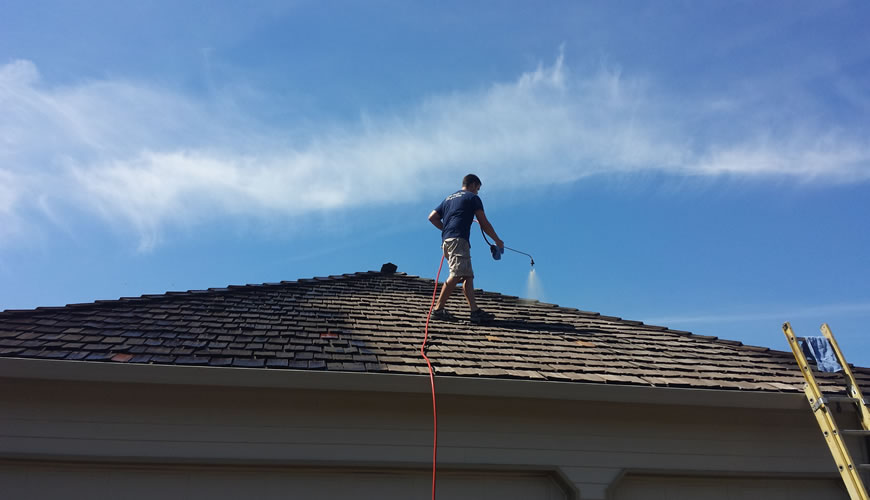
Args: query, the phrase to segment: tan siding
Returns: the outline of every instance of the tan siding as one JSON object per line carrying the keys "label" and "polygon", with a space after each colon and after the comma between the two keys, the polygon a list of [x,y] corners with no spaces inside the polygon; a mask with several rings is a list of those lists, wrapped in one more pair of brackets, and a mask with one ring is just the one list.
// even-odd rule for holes
{"label": "tan siding", "polygon": [[724,477],[712,478],[639,476],[625,478],[614,491],[613,500],[757,500],[848,500],[848,495],[838,480],[783,478],[744,478]]}
{"label": "tan siding", "polygon": [[[431,462],[431,400],[428,395],[339,392],[71,382],[19,381],[0,379],[0,458],[218,464],[284,464],[426,468]],[[835,478],[830,456],[808,411],[633,405],[618,403],[444,396],[439,398],[439,461],[444,468],[554,471],[573,483],[586,498],[598,498],[620,471],[648,471],[777,475],[831,474]]]}
{"label": "tan siding", "polygon": [[[370,500],[427,498],[431,489],[431,476],[425,471],[295,468],[260,467],[254,468],[210,466],[152,466],[54,463],[0,463],[0,484],[4,485],[4,499],[45,499],[86,500],[123,498],[127,500],[188,500],[192,498],[215,500],[247,498],[262,500],[333,500],[343,498]],[[565,500],[565,493],[553,479],[545,474],[443,471],[437,488],[441,497],[456,500]]]}

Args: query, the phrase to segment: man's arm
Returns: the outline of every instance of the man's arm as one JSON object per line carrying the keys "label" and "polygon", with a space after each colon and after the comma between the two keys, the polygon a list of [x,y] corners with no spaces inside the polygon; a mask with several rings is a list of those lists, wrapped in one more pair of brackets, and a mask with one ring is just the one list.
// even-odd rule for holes
{"label": "man's arm", "polygon": [[429,215],[428,219],[434,226],[440,230],[443,230],[444,227],[441,218],[437,211],[433,210]]}
{"label": "man's arm", "polygon": [[499,238],[490,222],[488,220],[483,210],[479,209],[474,213],[480,225],[484,232],[490,236],[498,247],[503,248],[505,243]]}

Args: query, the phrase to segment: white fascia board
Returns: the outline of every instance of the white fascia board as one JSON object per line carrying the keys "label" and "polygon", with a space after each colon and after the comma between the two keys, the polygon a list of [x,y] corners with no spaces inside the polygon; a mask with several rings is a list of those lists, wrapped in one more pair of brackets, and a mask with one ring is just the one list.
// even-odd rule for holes
{"label": "white fascia board", "polygon": [[[112,383],[142,383],[146,384],[273,388],[375,392],[430,393],[429,375],[418,375],[276,369],[256,369],[231,367],[206,367],[98,362],[0,358],[0,377],[14,379],[55,380]],[[802,393],[782,393],[750,391],[698,389],[507,379],[475,377],[439,376],[435,373],[436,393],[471,396],[617,402],[624,403],[783,409],[799,409],[807,404]]]}

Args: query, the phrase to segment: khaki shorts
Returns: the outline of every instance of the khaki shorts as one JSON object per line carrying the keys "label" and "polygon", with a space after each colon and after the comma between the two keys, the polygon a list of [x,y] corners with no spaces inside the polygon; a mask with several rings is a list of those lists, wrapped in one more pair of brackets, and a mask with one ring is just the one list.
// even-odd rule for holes
{"label": "khaki shorts", "polygon": [[443,241],[442,247],[444,252],[444,255],[448,260],[449,267],[451,276],[473,278],[474,275],[471,263],[470,246],[468,240],[461,238],[450,238]]}

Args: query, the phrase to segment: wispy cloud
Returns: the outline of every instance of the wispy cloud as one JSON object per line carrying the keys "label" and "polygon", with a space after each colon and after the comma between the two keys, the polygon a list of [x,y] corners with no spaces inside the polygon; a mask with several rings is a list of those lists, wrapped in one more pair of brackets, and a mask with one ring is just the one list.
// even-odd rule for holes
{"label": "wispy cloud", "polygon": [[4,170],[0,170],[0,241],[7,240],[14,237],[21,231],[22,221],[16,210],[19,200],[22,181],[15,176],[10,172]]}
{"label": "wispy cloud", "polygon": [[835,315],[870,314],[870,303],[845,303],[843,304],[831,304],[815,306],[789,308],[771,312],[746,312],[737,311],[720,314],[710,314],[669,316],[649,319],[645,322],[652,324],[707,324],[770,321],[782,322],[805,318],[826,317]]}
{"label": "wispy cloud", "polygon": [[[753,113],[728,96],[711,96],[708,102],[688,103],[656,86],[651,79],[626,77],[618,70],[606,67],[591,75],[574,75],[560,54],[554,63],[478,91],[430,97],[402,116],[370,116],[358,123],[340,124],[288,140],[281,136],[287,131],[258,121],[236,109],[230,113],[198,99],[144,83],[119,80],[92,81],[58,88],[42,81],[34,63],[19,60],[0,68],[0,227],[22,227],[22,220],[37,226],[47,212],[64,213],[65,208],[95,214],[112,223],[136,228],[143,250],[155,246],[167,225],[196,223],[217,216],[293,216],[310,212],[410,200],[439,192],[471,166],[495,188],[570,182],[590,175],[654,171],[691,176],[781,177],[798,181],[861,182],[870,179],[870,145],[865,134],[848,135],[824,124],[806,123],[765,128],[740,115]],[[726,118],[733,126],[717,136]],[[14,231],[6,229],[5,239],[14,238]]]}

